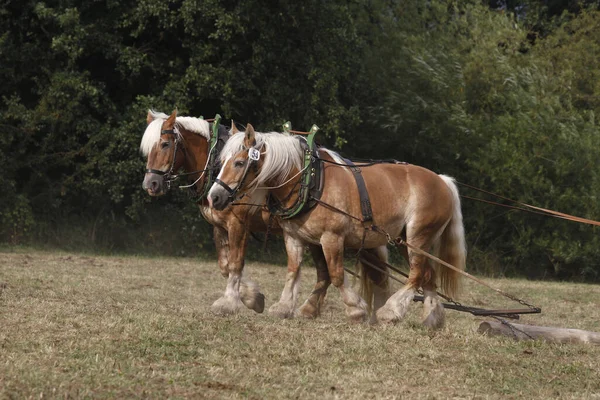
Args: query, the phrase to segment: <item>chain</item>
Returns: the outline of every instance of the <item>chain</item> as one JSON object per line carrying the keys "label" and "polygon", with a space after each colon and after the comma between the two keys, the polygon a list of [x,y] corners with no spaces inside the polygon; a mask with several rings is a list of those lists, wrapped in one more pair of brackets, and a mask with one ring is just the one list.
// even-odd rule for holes
{"label": "chain", "polygon": [[514,325],[503,319],[497,316],[490,316],[495,319],[504,325],[506,325],[511,331],[515,339],[519,339],[518,338],[517,332],[521,333],[528,337],[529,339],[534,340],[534,337],[520,329],[516,328]]}

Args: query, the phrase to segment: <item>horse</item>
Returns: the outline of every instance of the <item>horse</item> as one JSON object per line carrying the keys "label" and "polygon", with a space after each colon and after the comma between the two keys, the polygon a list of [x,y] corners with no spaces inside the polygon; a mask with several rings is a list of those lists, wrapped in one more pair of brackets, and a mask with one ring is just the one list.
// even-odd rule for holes
{"label": "horse", "polygon": [[[411,245],[403,251],[411,269],[406,284],[389,298],[385,298],[386,290],[378,279],[361,279],[362,291],[373,293],[374,312],[376,320],[385,323],[396,323],[402,320],[418,289],[422,288],[424,293],[423,324],[432,329],[442,328],[445,320],[444,308],[437,296],[437,280],[447,295],[454,296],[458,291],[460,274],[448,268],[440,268],[422,253],[429,252],[460,269],[465,269],[466,250],[461,208],[458,190],[452,178],[437,174],[423,167],[401,163],[379,163],[361,168],[367,190],[371,195],[372,225],[364,224],[361,218],[361,207],[358,188],[353,175],[342,158],[333,151],[321,148],[318,157],[327,162],[324,166],[324,185],[321,198],[312,209],[301,215],[279,220],[284,236],[288,258],[288,276],[279,304],[282,309],[294,307],[297,275],[300,269],[302,246],[306,243],[318,244],[322,246],[331,283],[338,288],[346,308],[346,314],[351,321],[365,321],[369,312],[364,299],[351,288],[344,272],[343,259],[344,248],[368,249],[384,259],[386,246],[391,238],[402,237]],[[223,209],[240,195],[247,195],[264,190],[283,208],[289,207],[297,201],[304,156],[304,151],[299,139],[292,135],[256,132],[249,123],[245,131],[232,136],[221,153],[222,168],[208,195],[209,206],[217,210]],[[312,294],[301,307],[301,313],[310,314],[317,308]],[[318,282],[315,291],[327,283]]]}
{"label": "horse", "polygon": [[[228,281],[224,294],[212,304],[211,311],[218,315],[227,315],[237,313],[243,305],[258,313],[263,313],[265,301],[258,284],[243,275],[244,259],[249,231],[254,232],[262,232],[269,230],[270,218],[269,214],[261,211],[260,206],[249,205],[264,203],[265,192],[257,191],[251,196],[247,205],[239,205],[218,211],[209,207],[206,198],[202,196],[210,183],[209,172],[219,167],[211,160],[210,137],[211,127],[208,121],[198,118],[177,116],[176,110],[170,115],[149,110],[147,116],[147,126],[141,141],[140,150],[147,158],[146,170],[142,187],[151,196],[160,196],[166,194],[180,169],[185,170],[191,187],[200,198],[198,205],[205,220],[213,226],[214,242],[217,250],[218,264],[221,273]],[[324,264],[325,260],[320,246],[309,246],[315,265]],[[227,142],[230,132],[220,125],[219,141]],[[282,233],[279,226],[271,224],[270,231],[274,233]],[[231,132],[236,133],[237,129],[233,123]],[[318,301],[323,302],[324,293]],[[221,147],[222,143],[218,143],[215,147]]]}

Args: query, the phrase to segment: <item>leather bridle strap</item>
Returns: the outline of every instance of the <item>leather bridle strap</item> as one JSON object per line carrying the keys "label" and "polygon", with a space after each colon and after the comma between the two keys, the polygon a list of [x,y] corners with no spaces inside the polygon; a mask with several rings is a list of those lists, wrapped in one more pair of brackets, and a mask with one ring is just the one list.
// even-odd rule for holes
{"label": "leather bridle strap", "polygon": [[249,171],[251,167],[256,167],[257,163],[257,160],[248,157],[248,162],[245,169],[243,174],[237,186],[233,189],[228,185],[224,182],[217,178],[215,179],[215,183],[220,185],[222,187],[229,193],[229,197],[230,201],[236,201],[236,196],[240,189],[243,185],[247,177]]}
{"label": "leather bridle strap", "polygon": [[[146,169],[145,173],[153,173],[162,176],[169,174],[171,174],[173,168],[175,163],[175,159],[177,151],[177,143],[178,141],[176,136],[175,139],[175,147],[173,155],[173,160],[170,168],[169,171],[165,171],[153,169]],[[175,135],[175,131],[174,129],[170,129],[168,130],[161,130],[161,136],[164,135],[170,134],[171,135]]]}
{"label": "leather bridle strap", "polygon": [[221,186],[229,193],[229,197],[232,198],[234,197],[237,192],[237,189],[239,186],[234,189],[233,189],[228,185],[222,181],[218,178],[216,178],[215,181],[215,183],[220,185]]}

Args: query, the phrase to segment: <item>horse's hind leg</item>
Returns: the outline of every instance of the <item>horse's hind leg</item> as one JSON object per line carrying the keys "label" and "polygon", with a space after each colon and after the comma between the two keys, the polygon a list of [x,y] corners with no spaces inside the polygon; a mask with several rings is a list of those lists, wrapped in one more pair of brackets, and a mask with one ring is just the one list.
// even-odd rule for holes
{"label": "horse's hind leg", "polygon": [[310,245],[309,248],[314,261],[317,273],[317,282],[313,290],[310,294],[308,298],[298,310],[300,315],[309,318],[315,318],[319,316],[321,311],[328,288],[331,282],[327,267],[327,263],[321,246],[317,245]]}
{"label": "horse's hind leg", "polygon": [[327,263],[329,274],[332,284],[339,289],[342,299],[346,306],[346,314],[353,322],[364,322],[367,316],[367,304],[352,288],[346,281],[346,279],[343,262],[344,238],[345,237],[331,233],[326,233],[321,238],[321,242]]}
{"label": "horse's hind leg", "polygon": [[[433,270],[429,265],[427,257],[413,250],[408,249],[408,253],[410,269],[409,277],[404,287],[402,288],[389,298],[385,305],[376,312],[377,320],[386,323],[396,323],[403,319],[409,307],[412,302],[418,288],[431,281],[433,277]],[[436,229],[422,229],[418,235],[410,235],[411,231],[409,228],[407,233],[408,243],[421,249],[429,249],[431,246],[431,238],[435,235]]]}
{"label": "horse's hind leg", "polygon": [[[376,323],[376,311],[382,307],[390,296],[389,289],[389,273],[386,266],[382,265],[377,266],[381,269],[376,269],[362,263],[359,261],[361,270],[361,295],[367,302],[370,306],[371,312],[371,323]],[[366,249],[362,250],[373,255],[386,264],[388,261],[388,251],[386,246],[382,246],[374,249]]]}
{"label": "horse's hind leg", "polygon": [[[444,326],[445,320],[445,315],[444,308],[437,295],[436,286],[436,272],[433,266],[437,263],[429,258],[425,264],[426,272],[423,274],[424,278],[421,284],[424,293],[423,310],[423,317],[422,321],[425,326],[430,329],[438,329]],[[438,238],[435,242],[432,249],[432,254],[438,256],[439,252],[439,243],[440,239]]]}
{"label": "horse's hind leg", "polygon": [[443,327],[445,323],[445,313],[444,308],[437,295],[435,283],[434,279],[430,283],[424,284],[423,289],[424,293],[423,314],[423,319],[422,321],[425,326],[430,329],[439,329]]}
{"label": "horse's hind leg", "polygon": [[300,279],[300,268],[303,256],[304,246],[303,242],[288,235],[284,234],[284,238],[288,259],[288,271],[285,285],[280,298],[279,302],[272,305],[269,309],[269,314],[282,318],[291,318],[295,316],[295,307],[297,302]]}

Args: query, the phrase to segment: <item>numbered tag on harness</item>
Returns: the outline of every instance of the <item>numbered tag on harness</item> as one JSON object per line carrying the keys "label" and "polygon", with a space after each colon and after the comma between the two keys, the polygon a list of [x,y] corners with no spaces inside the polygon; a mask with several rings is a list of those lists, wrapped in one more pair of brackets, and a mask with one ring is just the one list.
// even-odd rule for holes
{"label": "numbered tag on harness", "polygon": [[254,148],[250,148],[248,152],[248,158],[254,161],[258,161],[260,158],[260,151]]}

